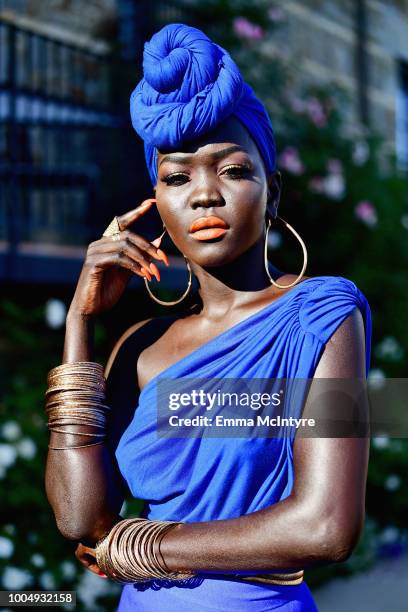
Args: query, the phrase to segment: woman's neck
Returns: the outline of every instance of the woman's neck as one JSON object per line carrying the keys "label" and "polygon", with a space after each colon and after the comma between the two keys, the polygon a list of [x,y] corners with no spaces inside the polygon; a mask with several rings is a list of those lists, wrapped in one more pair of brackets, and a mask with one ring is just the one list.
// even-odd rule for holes
{"label": "woman's neck", "polygon": [[[219,267],[210,267],[204,268],[193,262],[190,262],[191,267],[199,282],[199,288],[198,292],[203,304],[200,314],[209,319],[218,320],[225,316],[234,309],[271,294],[271,284],[266,272],[264,262],[263,242],[259,241],[256,244],[232,262]],[[275,279],[283,274],[271,265],[269,267],[271,276]]]}

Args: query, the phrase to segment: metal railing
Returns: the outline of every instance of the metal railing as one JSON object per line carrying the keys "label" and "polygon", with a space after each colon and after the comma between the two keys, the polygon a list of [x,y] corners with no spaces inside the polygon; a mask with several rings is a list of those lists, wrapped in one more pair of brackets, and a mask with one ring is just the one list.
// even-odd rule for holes
{"label": "metal railing", "polygon": [[[0,17],[0,258],[0,276],[11,280],[20,279],[23,272],[22,253],[29,254],[31,243],[35,256],[42,252],[38,245],[49,245],[44,250],[50,258],[50,245],[55,245],[55,254],[63,247],[72,247],[62,252],[83,253],[83,246],[93,239],[104,225],[117,211],[113,212],[120,190],[119,158],[122,150],[128,149],[130,145],[123,140],[132,136],[129,126],[126,92],[122,102],[119,88],[113,86],[113,74],[120,78],[122,69],[107,51],[80,46],[23,28],[10,20]],[[129,181],[136,180],[134,172]]]}

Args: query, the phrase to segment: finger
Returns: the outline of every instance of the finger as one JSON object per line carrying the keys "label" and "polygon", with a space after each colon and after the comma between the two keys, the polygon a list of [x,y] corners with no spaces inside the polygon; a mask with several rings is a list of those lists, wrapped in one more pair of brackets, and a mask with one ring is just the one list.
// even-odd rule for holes
{"label": "finger", "polygon": [[91,258],[90,261],[97,260],[95,264],[99,265],[101,255],[110,255],[111,257],[115,257],[122,252],[140,266],[140,271],[151,280],[151,273],[155,274],[155,270],[152,266],[152,262],[150,256],[145,254],[127,238],[123,238],[122,240],[116,241],[113,244],[103,245],[103,248],[95,249]]}
{"label": "finger", "polygon": [[85,568],[102,577],[107,578],[106,574],[100,569],[97,563],[96,558],[96,553],[95,549],[81,544],[79,544],[75,551],[75,555],[77,559]]}
{"label": "finger", "polygon": [[140,276],[144,277],[149,274],[151,279],[151,275],[149,271],[143,268],[125,253],[123,252],[116,252],[108,254],[104,257],[100,257],[94,262],[90,264],[102,269],[107,269],[113,266],[117,266],[128,269],[131,272]]}
{"label": "finger", "polygon": [[108,578],[108,576],[101,570],[97,564],[98,563],[92,563],[86,568],[88,569],[97,575],[104,578]]}
{"label": "finger", "polygon": [[129,255],[133,254],[134,258],[148,271],[156,273],[157,267],[152,267],[152,257],[165,262],[168,267],[168,257],[162,250],[153,248],[151,243],[138,234],[133,233],[128,230],[122,232],[120,232],[121,240],[109,240],[94,246],[91,251],[94,256],[97,253],[114,252],[126,249]]}
{"label": "finger", "polygon": [[158,247],[155,243],[158,239],[152,242],[150,242],[144,238],[140,235],[130,231],[131,230],[127,230],[127,233],[131,241],[144,250],[150,255],[155,258],[164,262],[168,267],[169,263],[168,258],[166,254],[160,249]]}
{"label": "finger", "polygon": [[146,271],[151,273],[155,275],[158,281],[160,281],[160,271],[152,260],[150,256],[139,247],[135,245],[132,241],[129,236],[127,236],[123,247],[123,251],[130,257],[142,266]]}
{"label": "finger", "polygon": [[97,575],[102,577],[107,578],[106,574],[100,569],[96,562],[96,560],[90,555],[86,554],[83,556],[79,557],[79,559],[78,559],[83,566],[90,571]]}
{"label": "finger", "polygon": [[156,198],[150,198],[143,201],[141,205],[117,217],[120,229],[122,230],[127,228],[129,226],[139,218],[145,214],[156,201]]}

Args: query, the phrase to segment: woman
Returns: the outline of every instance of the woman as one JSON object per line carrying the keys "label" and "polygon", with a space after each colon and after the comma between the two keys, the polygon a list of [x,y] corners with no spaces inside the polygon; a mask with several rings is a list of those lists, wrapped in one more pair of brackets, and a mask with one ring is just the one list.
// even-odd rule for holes
{"label": "woman", "polygon": [[[106,440],[88,420],[68,433],[52,425],[46,475],[47,493],[62,535],[79,542],[76,557],[93,572],[102,574],[95,555],[112,578],[126,555],[132,560],[122,574],[137,572],[134,556],[140,540],[128,541],[110,567],[100,551],[120,526],[131,528],[118,515],[127,491],[146,502],[141,526],[174,522],[154,547],[156,579],[128,582],[123,588],[119,610],[302,610],[317,609],[302,575],[305,567],[347,559],[356,544],[363,525],[368,448],[367,438],[286,436],[245,438],[163,437],[157,435],[156,393],[160,379],[218,378],[365,379],[370,363],[371,321],[369,305],[355,284],[342,277],[283,274],[265,261],[265,228],[276,222],[281,186],[271,124],[264,108],[245,83],[230,56],[197,29],[174,23],[158,32],[145,46],[144,77],[131,96],[132,125],[144,139],[146,158],[156,197],[113,221],[103,237],[90,245],[68,316],[62,369],[92,363],[92,321],[97,314],[114,306],[122,294],[132,273],[144,276],[147,288],[152,275],[161,278],[153,259],[169,262],[159,246],[161,237],[151,243],[128,228],[156,204],[163,224],[198,280],[201,304],[183,312],[136,323],[118,341],[105,368],[107,404],[112,408]],[[178,575],[178,579],[165,579],[164,567]],[[50,395],[65,386],[56,384]],[[80,436],[90,436],[87,445]]]}

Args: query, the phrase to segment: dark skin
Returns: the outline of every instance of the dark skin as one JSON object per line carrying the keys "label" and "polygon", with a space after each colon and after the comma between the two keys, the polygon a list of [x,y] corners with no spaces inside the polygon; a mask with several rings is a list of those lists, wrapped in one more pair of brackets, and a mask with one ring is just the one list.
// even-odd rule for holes
{"label": "dark skin", "polygon": [[[177,318],[159,338],[142,346],[135,364],[139,391],[152,378],[217,335],[250,316],[287,292],[271,285],[264,268],[263,255],[266,216],[275,217],[281,188],[279,172],[267,177],[257,148],[246,130],[237,120],[230,118],[222,127],[179,152],[159,152],[158,159],[157,203],[151,202],[120,217],[122,241],[104,237],[90,245],[67,319],[63,363],[93,359],[92,342],[93,320],[100,312],[110,309],[120,298],[133,272],[142,276],[142,269],[162,256],[155,245],[127,228],[155,204],[172,240],[188,259],[200,285],[201,311]],[[296,437],[293,448],[295,481],[292,493],[283,501],[239,518],[182,524],[167,533],[161,541],[160,550],[167,567],[217,573],[247,570],[275,571],[282,569],[296,569],[347,559],[357,542],[364,522],[365,492],[368,458],[368,438],[304,438]],[[58,528],[66,538],[79,542],[76,553],[78,560],[96,574],[100,572],[94,557],[94,545],[120,517],[119,513],[126,494],[126,488],[112,454],[104,444],[70,451],[49,451],[46,472],[47,495],[55,514]],[[315,372],[315,378],[365,378],[364,324],[360,311],[356,308],[338,328],[325,347]],[[223,236],[208,242],[195,241],[187,231],[193,219],[210,214],[220,215],[230,226]],[[114,366],[130,335],[140,333],[147,321],[137,323],[118,340],[105,369],[108,387],[112,385]],[[57,446],[84,444],[80,436],[51,432],[50,443]],[[281,273],[271,265],[271,276],[282,284],[292,283],[297,275]],[[112,398],[113,411],[120,409]]]}

